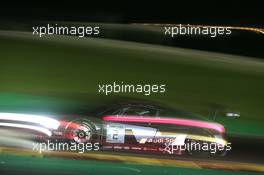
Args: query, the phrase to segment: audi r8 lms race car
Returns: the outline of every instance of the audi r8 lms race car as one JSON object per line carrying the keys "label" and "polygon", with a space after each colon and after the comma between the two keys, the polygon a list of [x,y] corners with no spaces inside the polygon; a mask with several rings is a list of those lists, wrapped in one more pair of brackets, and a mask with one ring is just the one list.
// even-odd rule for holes
{"label": "audi r8 lms race car", "polygon": [[[211,122],[200,119],[189,113],[177,110],[168,109],[153,105],[141,103],[127,103],[123,104],[113,105],[110,107],[101,109],[102,111],[96,113],[95,116],[67,116],[61,121],[58,129],[52,131],[52,135],[45,139],[72,141],[78,143],[99,143],[102,150],[113,150],[141,152],[156,152],[172,154],[185,154],[183,153],[193,154],[224,155],[226,152],[226,148],[230,149],[226,139],[225,138],[225,128],[220,124]],[[172,117],[166,115],[175,113],[179,115]]]}

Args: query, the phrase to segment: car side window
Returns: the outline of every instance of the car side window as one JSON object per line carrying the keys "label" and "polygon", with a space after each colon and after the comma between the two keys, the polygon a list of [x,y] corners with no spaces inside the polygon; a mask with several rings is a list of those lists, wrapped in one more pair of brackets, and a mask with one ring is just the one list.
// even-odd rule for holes
{"label": "car side window", "polygon": [[143,107],[126,107],[125,109],[124,107],[121,115],[128,115],[143,116],[156,117],[157,111],[154,109]]}

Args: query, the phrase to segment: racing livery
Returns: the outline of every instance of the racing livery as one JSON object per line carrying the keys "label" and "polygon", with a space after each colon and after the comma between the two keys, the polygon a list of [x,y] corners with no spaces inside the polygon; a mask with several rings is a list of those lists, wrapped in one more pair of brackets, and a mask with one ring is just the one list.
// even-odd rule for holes
{"label": "racing livery", "polygon": [[[61,121],[61,125],[59,129],[54,131],[52,137],[57,139],[61,138],[74,141],[78,143],[89,142],[99,142],[102,150],[125,150],[151,152],[159,152],[173,154],[182,154],[186,153],[191,154],[202,153],[206,152],[212,154],[224,155],[226,151],[227,142],[225,139],[225,130],[223,126],[219,124],[206,121],[196,118],[191,118],[190,114],[180,111],[176,111],[178,116],[174,117],[167,117],[166,113],[172,116],[172,112],[167,109],[157,106],[145,104],[140,104],[128,103],[126,104],[116,105],[99,112],[91,117],[84,117],[78,116],[78,118],[73,120],[68,119]],[[212,145],[221,147],[221,149],[216,149],[213,153],[208,150],[201,149],[201,146],[207,145]],[[193,147],[199,145],[199,149]],[[192,147],[190,150],[190,144]]]}

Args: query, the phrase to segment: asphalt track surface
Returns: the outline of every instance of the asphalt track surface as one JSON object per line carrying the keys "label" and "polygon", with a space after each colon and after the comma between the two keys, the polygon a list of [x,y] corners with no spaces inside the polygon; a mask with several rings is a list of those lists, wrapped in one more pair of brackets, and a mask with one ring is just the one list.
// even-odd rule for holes
{"label": "asphalt track surface", "polygon": [[[178,156],[155,154],[140,154],[128,152],[108,151],[103,151],[87,152],[82,154],[73,152],[46,152],[40,153],[29,150],[6,147],[1,147],[1,152],[0,156],[1,162],[1,171],[7,171],[12,174],[23,174],[31,172],[32,169],[28,169],[17,164],[21,164],[25,161],[31,161],[35,162],[27,165],[36,167],[41,166],[52,166],[52,161],[54,164],[54,159],[58,159],[61,161],[71,161],[72,167],[75,164],[79,164],[78,162],[91,164],[92,161],[95,167],[104,164],[107,166],[118,166],[136,174],[145,174],[142,168],[144,169],[152,167],[160,167],[160,170],[170,168],[181,168],[191,170],[191,172],[201,172],[206,174],[206,171],[216,171],[216,173],[220,173],[227,172],[232,174],[241,173],[264,173],[264,162],[262,157],[263,153],[262,149],[264,145],[263,139],[252,138],[228,137],[233,144],[232,150],[225,157],[218,157],[214,156],[210,157],[201,157],[184,155]],[[125,165],[140,166],[147,166],[144,168],[128,167]],[[108,171],[95,171],[94,174],[104,174]],[[82,167],[90,172],[93,168],[91,167]],[[62,166],[58,172],[63,173],[65,169]],[[38,169],[33,171],[42,173]],[[52,171],[47,174],[54,173],[58,171]],[[68,166],[66,162],[64,166]],[[190,172],[186,173],[190,175]],[[115,165],[108,165],[113,164]]]}

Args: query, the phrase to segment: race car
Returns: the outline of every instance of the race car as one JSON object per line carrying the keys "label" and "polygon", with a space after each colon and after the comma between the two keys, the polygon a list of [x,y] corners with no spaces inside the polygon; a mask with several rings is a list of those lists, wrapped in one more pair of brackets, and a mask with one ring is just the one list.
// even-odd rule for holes
{"label": "race car", "polygon": [[140,103],[122,103],[105,108],[102,108],[93,113],[88,116],[75,116],[65,117],[65,119],[60,121],[60,127],[52,132],[52,138],[57,140],[62,139],[79,143],[96,142],[100,143],[101,149],[106,150],[127,150],[139,152],[156,152],[172,154],[177,154],[220,155],[225,155],[228,146],[229,146],[225,138],[225,130],[223,126],[217,123],[210,122],[203,119],[187,112],[162,107],[155,105]]}

